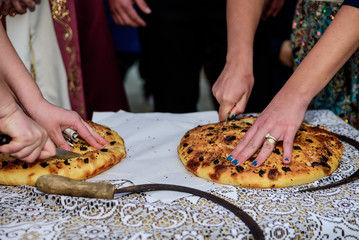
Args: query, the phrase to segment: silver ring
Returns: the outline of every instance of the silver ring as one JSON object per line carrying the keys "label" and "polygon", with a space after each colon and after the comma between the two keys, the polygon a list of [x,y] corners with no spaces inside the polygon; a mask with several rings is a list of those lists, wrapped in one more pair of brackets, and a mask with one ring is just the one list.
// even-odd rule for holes
{"label": "silver ring", "polygon": [[276,144],[277,140],[276,138],[270,135],[270,133],[267,133],[265,137],[266,137],[266,141],[267,141],[273,144]]}

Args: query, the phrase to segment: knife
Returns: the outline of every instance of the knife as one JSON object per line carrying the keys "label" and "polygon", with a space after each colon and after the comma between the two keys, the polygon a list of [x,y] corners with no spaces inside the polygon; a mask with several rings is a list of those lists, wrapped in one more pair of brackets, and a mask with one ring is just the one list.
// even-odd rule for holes
{"label": "knife", "polygon": [[228,120],[232,120],[236,118],[238,116],[234,114],[232,116],[231,113],[232,111],[235,106],[234,105],[228,113],[226,117],[225,124],[223,125],[226,125]]}
{"label": "knife", "polygon": [[[359,169],[351,175],[343,179],[336,182],[321,186],[311,188],[307,188],[302,190],[297,191],[299,192],[310,192],[320,190],[328,189],[334,187],[335,187],[351,182],[355,181],[359,179]],[[359,150],[359,143],[356,141],[350,138],[343,135],[337,134],[335,134],[339,139],[353,146],[358,150]]]}
{"label": "knife", "polygon": [[[55,157],[60,159],[64,159],[64,160],[73,158],[82,156],[81,155],[81,154],[66,150],[60,148],[56,148],[56,153]],[[0,145],[9,144],[12,139],[11,137],[5,134],[0,134]]]}
{"label": "knife", "polygon": [[60,148],[56,148],[56,153],[55,157],[61,159],[68,160],[66,159],[76,158],[81,156],[81,154],[74,152],[66,150]]}
{"label": "knife", "polygon": [[71,196],[94,198],[113,199],[115,193],[134,193],[163,190],[167,190],[190,193],[207,199],[218,204],[231,211],[247,225],[255,239],[264,239],[264,235],[263,232],[257,223],[244,211],[235,205],[221,198],[209,193],[192,188],[182,186],[166,184],[149,184],[137,185],[115,189],[114,185],[107,182],[88,182],[72,179],[58,175],[42,175],[37,180],[35,185],[37,189],[45,193],[52,194],[57,194]]}

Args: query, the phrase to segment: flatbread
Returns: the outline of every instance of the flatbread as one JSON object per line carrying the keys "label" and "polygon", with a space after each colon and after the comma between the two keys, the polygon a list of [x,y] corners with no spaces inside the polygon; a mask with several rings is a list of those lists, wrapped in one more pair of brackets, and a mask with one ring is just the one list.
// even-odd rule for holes
{"label": "flatbread", "polygon": [[7,185],[21,185],[25,184],[34,186],[38,177],[43,175],[50,174],[60,175],[79,180],[85,180],[105,171],[120,162],[126,155],[126,151],[123,139],[113,130],[108,127],[88,121],[87,123],[99,134],[111,144],[100,150],[96,149],[80,138],[78,142],[73,142],[72,152],[81,153],[81,156],[77,158],[72,158],[67,160],[59,159],[54,157],[43,160],[37,160],[33,163],[30,164],[16,159],[6,154],[0,154],[0,184]]}
{"label": "flatbread", "polygon": [[249,166],[259,152],[259,150],[248,160],[241,165],[236,166],[226,159],[238,143],[245,133],[252,125],[257,118],[252,116],[231,120],[226,123],[222,122],[200,126],[190,130],[183,136],[177,149],[179,157],[187,170],[199,177],[215,182],[224,184],[235,185],[250,188],[278,188],[306,184],[330,175],[338,168],[343,152],[343,146],[339,139],[333,134],[323,127],[303,123],[298,131],[294,140],[292,159],[289,165],[282,162],[283,156],[283,151],[282,142],[278,142],[273,151],[265,162],[257,168]]}

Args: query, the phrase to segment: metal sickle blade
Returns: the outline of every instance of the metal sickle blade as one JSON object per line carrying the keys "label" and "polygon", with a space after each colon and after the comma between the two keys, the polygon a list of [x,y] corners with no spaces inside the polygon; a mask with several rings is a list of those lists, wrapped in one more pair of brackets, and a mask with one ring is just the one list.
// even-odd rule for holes
{"label": "metal sickle blade", "polygon": [[359,179],[359,169],[351,175],[337,182],[332,183],[327,185],[317,187],[309,188],[302,190],[297,191],[299,192],[310,192],[318,190],[322,190],[331,188],[335,187],[351,182]]}
{"label": "metal sickle blade", "polygon": [[209,193],[192,188],[182,186],[165,184],[145,184],[143,185],[137,185],[116,189],[114,193],[135,193],[151,191],[164,190],[176,191],[180,192],[184,192],[196,195],[207,199],[224,207],[232,212],[243,221],[250,230],[255,240],[256,239],[264,239],[264,233],[256,222],[245,212],[241,209],[235,205],[221,198]]}
{"label": "metal sickle blade", "polygon": [[[337,182],[332,183],[322,186],[304,189],[302,190],[297,191],[299,192],[310,192],[320,190],[328,189],[334,187],[335,187],[351,182],[355,181],[359,179],[359,169],[351,175]],[[359,143],[356,141],[350,138],[343,135],[335,134],[339,139],[351,145],[357,149],[358,151],[359,149]]]}

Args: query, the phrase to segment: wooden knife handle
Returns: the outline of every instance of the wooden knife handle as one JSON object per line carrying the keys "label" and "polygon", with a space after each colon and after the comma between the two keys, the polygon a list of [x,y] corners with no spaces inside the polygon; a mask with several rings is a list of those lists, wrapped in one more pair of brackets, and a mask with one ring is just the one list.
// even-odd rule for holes
{"label": "wooden knife handle", "polygon": [[57,175],[43,175],[38,178],[35,185],[37,189],[45,193],[72,196],[93,198],[114,199],[114,191],[115,189],[113,185],[107,182],[88,182],[77,180],[72,179],[65,177]]}
{"label": "wooden knife handle", "polygon": [[[97,198],[112,199],[114,196],[115,189],[112,184],[105,182],[100,182],[96,183],[80,181],[57,175],[43,175],[38,178],[35,185],[40,191],[50,194],[56,194],[82,197]],[[169,190],[190,193],[208,199],[226,208],[231,211],[243,221],[249,228],[255,240],[264,240],[264,234],[259,226],[248,214],[238,207],[231,203],[223,199],[212,194],[195,189],[180,186],[163,184],[146,184],[117,189],[115,193],[131,192],[139,192],[159,190]]]}

